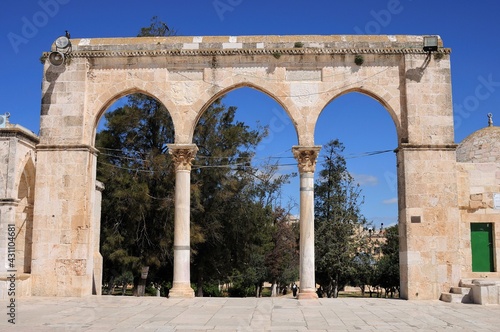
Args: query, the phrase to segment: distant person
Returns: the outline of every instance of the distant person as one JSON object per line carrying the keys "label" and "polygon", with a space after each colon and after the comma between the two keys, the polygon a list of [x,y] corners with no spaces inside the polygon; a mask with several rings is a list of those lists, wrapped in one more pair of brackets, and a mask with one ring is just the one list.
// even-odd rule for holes
{"label": "distant person", "polygon": [[296,284],[294,283],[293,282],[292,289],[293,297],[296,297],[297,296],[297,292],[298,288]]}

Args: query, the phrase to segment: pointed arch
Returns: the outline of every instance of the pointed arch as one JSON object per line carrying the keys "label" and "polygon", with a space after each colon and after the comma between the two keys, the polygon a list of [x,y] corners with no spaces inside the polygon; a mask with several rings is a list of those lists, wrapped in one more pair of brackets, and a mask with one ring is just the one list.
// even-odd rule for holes
{"label": "pointed arch", "polygon": [[18,183],[18,189],[17,194],[18,204],[16,208],[15,222],[16,226],[16,266],[19,272],[24,273],[30,273],[31,271],[32,250],[33,238],[33,208],[34,204],[35,168],[34,162],[30,153],[24,162]]}
{"label": "pointed arch", "polygon": [[298,130],[297,123],[290,112],[288,107],[283,101],[270,91],[258,85],[254,84],[250,82],[241,82],[227,87],[219,91],[206,101],[203,105],[198,113],[196,118],[191,127],[190,132],[190,139],[192,140],[196,126],[203,115],[208,108],[218,99],[226,95],[231,92],[241,88],[250,88],[258,91],[269,97],[281,106],[284,111],[285,111],[294,127],[294,129],[298,140],[299,135]]}
{"label": "pointed arch", "polygon": [[398,142],[402,136],[402,129],[399,112],[399,108],[396,112],[394,105],[391,105],[391,103],[372,90],[361,87],[354,87],[352,88],[343,90],[330,98],[328,100],[319,113],[318,116],[315,127],[315,131],[317,126],[317,122],[319,118],[324,111],[333,101],[342,96],[351,93],[359,93],[367,96],[375,100],[383,106],[389,114],[395,126],[398,138]]}
{"label": "pointed arch", "polygon": [[171,109],[174,107],[172,104],[170,109],[161,99],[154,94],[150,92],[136,87],[131,87],[133,88],[128,88],[107,97],[100,107],[96,108],[99,110],[95,114],[93,122],[92,143],[95,144],[95,138],[97,129],[100,121],[105,112],[117,101],[121,98],[131,95],[136,94],[142,94],[147,96],[153,98],[163,104],[166,108],[171,117],[174,122],[174,132],[175,130],[175,120],[172,115]]}

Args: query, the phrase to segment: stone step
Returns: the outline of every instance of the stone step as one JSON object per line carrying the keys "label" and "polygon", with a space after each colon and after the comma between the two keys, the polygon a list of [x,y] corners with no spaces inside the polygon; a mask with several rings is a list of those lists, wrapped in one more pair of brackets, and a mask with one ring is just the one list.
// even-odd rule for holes
{"label": "stone step", "polygon": [[467,287],[471,288],[473,286],[472,279],[461,279],[459,285],[461,287]]}
{"label": "stone step", "polygon": [[470,293],[471,289],[470,287],[451,287],[450,293],[456,294],[460,294],[467,295]]}
{"label": "stone step", "polygon": [[451,303],[471,303],[470,296],[467,294],[460,294],[443,292],[441,295],[440,300],[444,302]]}

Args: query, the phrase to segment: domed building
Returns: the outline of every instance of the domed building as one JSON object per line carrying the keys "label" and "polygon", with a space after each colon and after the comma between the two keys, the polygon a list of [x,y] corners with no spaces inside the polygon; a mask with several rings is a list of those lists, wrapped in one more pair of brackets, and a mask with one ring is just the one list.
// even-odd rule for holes
{"label": "domed building", "polygon": [[457,162],[464,163],[479,163],[500,162],[500,127],[491,125],[477,131],[470,135],[461,142],[457,148]]}
{"label": "domed building", "polygon": [[489,122],[488,126],[475,132],[462,141],[458,146],[456,152],[457,159],[458,203],[461,220],[460,226],[461,270],[461,286],[472,287],[471,302],[485,304],[500,303],[500,295],[498,291],[500,287],[500,274],[498,270],[500,266],[500,127],[494,126],[491,114],[489,114]]}

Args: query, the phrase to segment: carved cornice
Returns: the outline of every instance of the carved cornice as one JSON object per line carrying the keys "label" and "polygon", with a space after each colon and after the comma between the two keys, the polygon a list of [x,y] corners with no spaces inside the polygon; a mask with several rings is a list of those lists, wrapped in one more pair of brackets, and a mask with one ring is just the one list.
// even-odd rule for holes
{"label": "carved cornice", "polygon": [[36,147],[37,151],[83,151],[92,153],[92,154],[96,155],[100,152],[94,147],[89,145],[83,144],[64,144],[56,145],[42,144],[38,144]]}
{"label": "carved cornice", "polygon": [[192,162],[194,159],[198,150],[197,146],[194,144],[169,144],[168,146],[169,152],[172,156],[175,164],[176,171],[186,170],[189,171],[191,170]]}
{"label": "carved cornice", "polygon": [[424,150],[431,151],[455,151],[459,145],[455,144],[418,144],[404,143],[394,150],[394,152],[398,153],[400,151],[420,151]]}
{"label": "carved cornice", "polygon": [[[350,54],[354,55],[359,54],[428,54],[419,48],[281,48],[261,49],[244,48],[240,49],[178,49],[156,50],[130,50],[74,51],[67,55],[70,58],[92,58],[115,57],[150,57],[173,56],[212,56],[221,55],[225,56],[232,55],[269,55],[273,56],[292,55],[345,55]],[[451,49],[447,48],[441,48],[438,53],[447,54],[451,54]],[[46,58],[51,53],[45,52],[42,57]]]}
{"label": "carved cornice", "polygon": [[1,198],[0,201],[0,206],[18,206],[21,200],[16,198]]}
{"label": "carved cornice", "polygon": [[6,128],[1,128],[0,131],[0,137],[14,137],[16,138],[25,140],[30,142],[31,144],[35,145],[39,143],[39,139],[37,135],[25,129],[23,129],[16,127],[10,127]]}
{"label": "carved cornice", "polygon": [[299,146],[294,146],[292,149],[295,158],[297,159],[298,163],[299,173],[313,173],[315,170],[316,162],[321,146],[313,146],[309,147]]}

